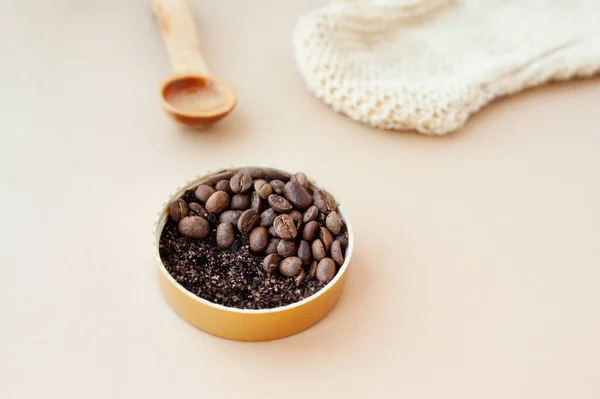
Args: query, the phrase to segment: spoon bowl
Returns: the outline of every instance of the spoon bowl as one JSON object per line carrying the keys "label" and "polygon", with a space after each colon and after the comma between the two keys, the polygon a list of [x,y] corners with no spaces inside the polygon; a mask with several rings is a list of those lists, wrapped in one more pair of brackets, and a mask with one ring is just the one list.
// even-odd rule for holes
{"label": "spoon bowl", "polygon": [[236,96],[233,90],[223,81],[213,76],[191,75],[171,75],[160,84],[160,102],[163,109],[174,121],[189,127],[198,128],[210,125],[218,121],[232,111],[236,104]]}

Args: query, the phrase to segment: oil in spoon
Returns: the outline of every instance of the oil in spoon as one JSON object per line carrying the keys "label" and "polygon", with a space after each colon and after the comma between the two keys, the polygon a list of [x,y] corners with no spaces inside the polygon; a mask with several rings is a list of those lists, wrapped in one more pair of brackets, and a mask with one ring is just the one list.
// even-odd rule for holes
{"label": "oil in spoon", "polygon": [[165,100],[174,108],[180,111],[192,113],[197,112],[212,112],[217,111],[227,104],[228,100],[226,92],[217,84],[203,79],[187,77],[173,82],[166,87],[164,93]]}

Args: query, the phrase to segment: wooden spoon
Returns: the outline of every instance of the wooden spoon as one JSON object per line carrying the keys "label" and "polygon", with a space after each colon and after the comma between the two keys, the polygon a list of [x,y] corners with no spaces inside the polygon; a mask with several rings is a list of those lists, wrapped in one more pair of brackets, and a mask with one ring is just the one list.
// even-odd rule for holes
{"label": "wooden spoon", "polygon": [[200,52],[193,18],[187,0],[154,0],[153,9],[160,27],[165,44],[171,60],[173,73],[160,84],[160,103],[165,112],[176,121],[184,125],[192,127],[201,127],[215,123],[230,112],[236,106],[236,96],[232,89],[224,82],[210,73]]}

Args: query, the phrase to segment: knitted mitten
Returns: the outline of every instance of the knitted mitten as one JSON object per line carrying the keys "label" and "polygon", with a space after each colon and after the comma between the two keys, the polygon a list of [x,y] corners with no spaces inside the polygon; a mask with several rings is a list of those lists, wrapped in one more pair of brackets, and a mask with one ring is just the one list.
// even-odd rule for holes
{"label": "knitted mitten", "polygon": [[335,110],[374,127],[389,129],[413,129],[426,134],[445,134],[462,127],[470,115],[497,97],[513,93],[554,79],[563,80],[578,76],[589,76],[600,70],[600,0],[426,0],[418,1],[371,0],[337,2],[304,16],[300,21],[294,34],[294,48],[298,64],[310,90]]}

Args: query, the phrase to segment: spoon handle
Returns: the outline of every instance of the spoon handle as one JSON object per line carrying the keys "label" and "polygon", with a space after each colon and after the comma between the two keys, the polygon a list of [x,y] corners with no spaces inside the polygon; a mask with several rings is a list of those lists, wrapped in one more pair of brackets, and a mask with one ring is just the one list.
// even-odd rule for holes
{"label": "spoon handle", "polygon": [[153,9],[161,30],[164,42],[170,57],[174,73],[208,75],[209,72],[205,62],[200,52],[193,16],[187,0],[153,0]]}

